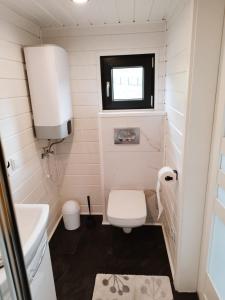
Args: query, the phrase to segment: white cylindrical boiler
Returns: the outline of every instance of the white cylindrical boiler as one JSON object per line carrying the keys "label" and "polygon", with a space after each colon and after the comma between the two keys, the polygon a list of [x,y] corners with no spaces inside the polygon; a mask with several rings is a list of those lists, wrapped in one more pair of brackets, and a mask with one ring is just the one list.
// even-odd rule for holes
{"label": "white cylindrical boiler", "polygon": [[64,138],[72,132],[72,106],[70,85],[69,66],[67,52],[62,48],[55,45],[37,45],[39,46],[25,47],[24,49],[25,57],[31,100],[36,137],[42,139],[59,139]]}

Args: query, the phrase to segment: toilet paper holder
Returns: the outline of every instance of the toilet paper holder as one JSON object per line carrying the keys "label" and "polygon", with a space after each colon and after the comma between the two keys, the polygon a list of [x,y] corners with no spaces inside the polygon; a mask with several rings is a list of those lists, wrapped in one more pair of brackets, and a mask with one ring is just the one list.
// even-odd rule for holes
{"label": "toilet paper holder", "polygon": [[[165,181],[172,181],[173,179],[174,178],[170,176],[166,176],[165,179]],[[178,180],[178,171],[177,170],[173,170],[173,171],[176,175],[176,180]]]}

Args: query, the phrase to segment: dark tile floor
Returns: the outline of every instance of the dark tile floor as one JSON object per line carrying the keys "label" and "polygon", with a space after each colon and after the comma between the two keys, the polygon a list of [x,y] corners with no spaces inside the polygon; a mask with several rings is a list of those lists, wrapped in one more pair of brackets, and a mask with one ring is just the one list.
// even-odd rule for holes
{"label": "dark tile floor", "polygon": [[[82,225],[77,231],[65,231],[62,221],[59,225],[50,243],[50,249],[57,295],[57,300],[91,300],[94,287],[96,273],[151,275],[168,275],[171,279],[171,273],[162,231],[160,226],[144,226],[133,230],[131,234],[127,235],[123,233],[121,229],[110,226],[101,226],[102,216],[96,216],[96,227],[92,229],[88,229],[85,225],[85,217],[81,217]],[[190,294],[178,293],[173,290],[174,294],[174,300],[198,300],[197,294]]]}

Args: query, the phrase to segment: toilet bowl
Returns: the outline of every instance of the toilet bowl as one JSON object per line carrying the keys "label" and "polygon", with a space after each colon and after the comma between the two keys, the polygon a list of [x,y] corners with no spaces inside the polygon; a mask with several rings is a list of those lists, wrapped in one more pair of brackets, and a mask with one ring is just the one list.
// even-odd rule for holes
{"label": "toilet bowl", "polygon": [[125,233],[131,233],[132,228],[141,226],[145,224],[147,214],[146,203],[145,195],[143,191],[139,190],[112,190],[109,195],[108,202],[107,216],[110,223],[111,224],[118,227],[122,227]]}

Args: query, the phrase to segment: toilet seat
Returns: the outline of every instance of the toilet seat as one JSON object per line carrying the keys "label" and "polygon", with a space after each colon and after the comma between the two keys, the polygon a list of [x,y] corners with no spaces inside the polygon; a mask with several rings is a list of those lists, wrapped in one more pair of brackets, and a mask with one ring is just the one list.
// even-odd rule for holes
{"label": "toilet seat", "polygon": [[140,226],[144,224],[146,219],[147,213],[145,195],[143,191],[139,190],[112,190],[109,195],[108,204],[107,214],[109,222],[113,225],[120,227],[131,227],[131,228]]}

